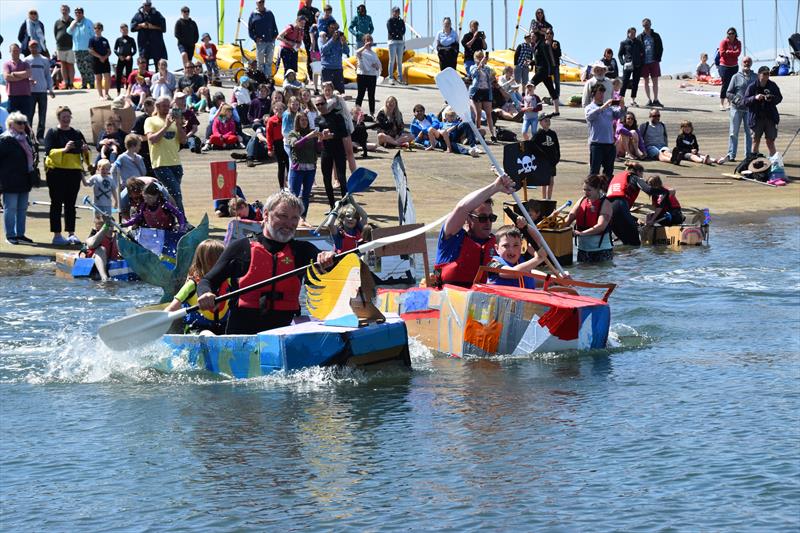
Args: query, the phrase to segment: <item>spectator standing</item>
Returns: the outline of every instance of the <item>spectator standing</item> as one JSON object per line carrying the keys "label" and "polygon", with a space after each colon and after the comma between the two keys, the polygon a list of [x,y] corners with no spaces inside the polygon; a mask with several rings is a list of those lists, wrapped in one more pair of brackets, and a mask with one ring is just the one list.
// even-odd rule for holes
{"label": "spectator standing", "polygon": [[458,33],[452,27],[452,23],[450,17],[443,18],[443,25],[442,30],[437,33],[433,44],[438,54],[441,71],[449,67],[455,69],[457,64],[459,49]]}
{"label": "spectator standing", "polygon": [[363,36],[363,45],[356,51],[357,65],[357,90],[356,105],[360,107],[362,105],[365,92],[368,97],[370,115],[374,117],[376,101],[375,98],[375,90],[377,82],[377,77],[381,74],[382,65],[376,53],[372,50],[373,40],[372,35],[368,33]]}
{"label": "spectator standing", "polygon": [[639,82],[641,75],[644,58],[644,49],[641,41],[636,38],[636,29],[632,27],[627,30],[626,39],[620,42],[618,53],[619,60],[622,65],[623,81],[621,92],[621,97],[624,98],[628,88],[632,89],[630,107],[638,107],[636,100]]}
{"label": "spectator standing", "polygon": [[34,40],[38,43],[42,54],[49,57],[49,53],[47,50],[45,39],[45,29],[43,24],[38,17],[38,12],[34,9],[30,9],[28,16],[21,26],[18,35],[18,40],[20,44],[22,53],[25,56],[30,55],[29,42]]}
{"label": "spectator standing", "polygon": [[202,37],[202,44],[200,48],[200,56],[206,67],[208,78],[213,82],[219,79],[219,68],[217,64],[217,46],[212,42],[209,33],[204,33]]}
{"label": "spectator standing", "polygon": [[538,8],[535,13],[535,17],[531,21],[529,31],[531,33],[538,33],[544,35],[548,29],[553,29],[552,25],[547,21],[543,9]]}
{"label": "spectator standing", "polygon": [[562,56],[562,52],[560,42],[554,39],[554,32],[552,28],[546,30],[545,35],[545,43],[550,51],[551,69],[555,91],[560,100],[560,61]]}
{"label": "spectator standing", "polygon": [[469,75],[470,69],[475,63],[475,52],[481,50],[487,50],[487,46],[485,33],[479,30],[479,22],[473,19],[469,24],[469,32],[465,33],[460,41],[464,49],[463,55],[464,59],[463,61],[465,70]]}
{"label": "spectator standing", "polygon": [[101,99],[107,100],[111,100],[110,93],[110,62],[111,48],[107,39],[102,36],[103,24],[99,22],[94,25],[95,36],[90,40],[88,45],[90,54],[93,56],[93,69],[95,76],[95,85]]}
{"label": "spectator standing", "polygon": [[304,4],[298,11],[297,16],[303,18],[306,31],[304,32],[302,41],[306,51],[307,57],[307,72],[309,80],[313,79],[313,74],[311,66],[312,60],[312,54],[315,50],[315,47],[312,42],[311,31],[312,26],[316,24],[316,18],[319,12],[319,10],[312,5],[313,0],[304,0]]}
{"label": "spectator standing", "polygon": [[366,35],[370,35],[374,33],[374,27],[372,19],[367,13],[366,7],[364,4],[360,4],[357,8],[357,15],[350,21],[349,32],[356,38],[356,48],[359,49],[364,46],[364,39]]}
{"label": "spectator standing", "polygon": [[611,81],[619,77],[619,67],[617,61],[613,55],[613,50],[610,48],[606,48],[603,55],[602,62],[606,67],[606,75]]}
{"label": "spectator standing", "polygon": [[720,43],[719,47],[720,61],[718,67],[718,71],[722,80],[720,92],[720,110],[728,110],[731,106],[729,101],[727,109],[725,103],[727,96],[727,89],[733,76],[738,72],[738,59],[742,49],[741,43],[738,39],[737,30],[733,27],[728,28],[726,37]]}
{"label": "spectator standing", "polygon": [[322,83],[331,82],[336,90],[343,95],[345,91],[343,74],[342,57],[343,54],[349,54],[349,48],[345,34],[339,30],[338,23],[334,21],[327,26],[327,32],[320,32],[321,45],[320,48],[322,67]]}
{"label": "spectator standing", "polygon": [[7,107],[9,112],[20,111],[28,118],[31,114],[32,101],[31,92],[31,66],[21,58],[21,51],[18,44],[14,43],[8,48],[12,57],[3,64],[3,73],[6,83],[6,91],[8,96]]}
{"label": "spectator standing", "polygon": [[140,145],[138,153],[142,158],[144,162],[146,170],[146,175],[155,177],[150,158],[150,152],[149,145],[144,126],[146,119],[153,115],[155,108],[155,100],[151,97],[147,96],[142,99],[141,104],[142,113],[137,116],[131,129],[131,133],[136,135],[140,141]]}
{"label": "spectator standing", "polygon": [[488,58],[482,50],[475,53],[475,60],[477,61],[471,68],[468,74],[472,81],[469,91],[469,95],[472,102],[476,122],[479,124],[481,120],[482,110],[485,115],[488,128],[490,132],[490,138],[493,143],[497,141],[494,123],[492,115],[493,88],[492,86],[495,76],[493,69],[487,66]]}
{"label": "spectator standing", "polygon": [[74,78],[74,71],[75,55],[73,51],[73,41],[71,35],[67,33],[67,29],[71,24],[74,19],[70,15],[70,7],[62,4],[61,9],[61,18],[57,19],[54,25],[54,33],[56,45],[56,57],[60,61],[62,74],[64,81],[64,89],[71,89]]}
{"label": "spectator standing", "polygon": [[128,35],[128,25],[124,23],[120,26],[121,37],[117,38],[114,45],[114,52],[118,57],[115,69],[115,79],[117,95],[119,95],[123,86],[127,89],[128,79],[131,74],[133,66],[133,57],[136,53],[137,49],[134,39]]}
{"label": "spectator standing", "polygon": [[91,20],[84,17],[84,12],[83,8],[77,7],[75,10],[75,17],[67,29],[67,33],[71,36],[73,44],[72,48],[74,52],[76,65],[80,74],[83,89],[93,86],[94,81],[94,72],[92,68],[92,57],[88,49],[89,40],[94,36],[94,26]]}
{"label": "spectator standing", "polygon": [[272,79],[273,73],[272,66],[274,53],[275,41],[279,33],[277,27],[274,15],[271,10],[265,9],[265,0],[257,0],[256,5],[256,9],[251,14],[248,21],[248,32],[251,39],[256,43],[256,47],[258,67],[268,79]]}
{"label": "spectator standing", "polygon": [[529,76],[530,68],[533,57],[533,50],[531,44],[531,35],[527,32],[524,36],[524,42],[517,46],[514,55],[514,78],[516,82],[522,86],[526,86],[529,80]]}
{"label": "spectator standing", "polygon": [[777,136],[777,128],[780,117],[777,106],[782,100],[782,95],[778,86],[770,78],[770,67],[763,66],[758,69],[757,80],[748,86],[744,94],[744,102],[749,111],[748,118],[748,123],[753,135],[753,153],[758,153],[762,134],[765,138],[770,157],[776,154],[775,140]]}
{"label": "spectator standing", "polygon": [[405,23],[400,16],[400,8],[396,6],[391,9],[391,16],[387,22],[388,43],[389,51],[389,64],[387,77],[393,85],[395,81],[394,75],[395,67],[397,68],[397,82],[403,85],[403,57],[404,53],[406,28]]}
{"label": "spectator standing", "polygon": [[298,51],[300,47],[304,42],[306,32],[304,30],[306,22],[302,16],[298,16],[295,22],[289,25],[281,32],[277,38],[281,43],[280,58],[284,68],[284,72],[291,70],[297,71],[298,67]]}
{"label": "spectator standing", "polygon": [[181,55],[182,65],[192,61],[196,45],[199,40],[199,31],[196,23],[190,16],[190,8],[184,5],[181,9],[181,17],[176,21],[174,29],[174,35],[178,43],[178,48]]}
{"label": "spectator standing", "polygon": [[162,14],[152,7],[152,0],[144,0],[142,6],[132,18],[130,27],[132,32],[138,33],[137,40],[140,54],[146,58],[153,61],[154,66],[158,64],[161,59],[167,59],[168,55],[163,39],[163,35],[166,31],[166,21]]}
{"label": "spectator standing", "polygon": [[31,90],[31,98],[30,115],[27,116],[31,129],[33,129],[33,115],[36,109],[38,109],[38,123],[35,131],[37,140],[43,140],[45,131],[45,123],[47,112],[47,95],[54,99],[53,84],[52,78],[50,75],[50,61],[40,53],[38,41],[32,40],[28,43],[31,54],[24,60],[30,65],[31,73],[31,79],[33,83]]}
{"label": "spectator standing", "polygon": [[592,101],[585,108],[585,115],[589,131],[590,159],[590,175],[598,174],[602,166],[603,174],[610,179],[614,172],[615,149],[614,138],[614,120],[622,117],[624,110],[612,100],[604,100],[606,89],[604,84],[598,83],[591,88]]}
{"label": "spectator standing", "polygon": [[14,112],[8,116],[5,122],[6,131],[0,135],[0,158],[3,162],[3,171],[0,175],[0,192],[2,190],[4,227],[6,242],[13,245],[34,243],[25,235],[26,225],[26,215],[28,207],[28,198],[32,187],[30,177],[34,170],[33,163],[33,150],[26,131],[28,124],[25,116],[19,112]]}
{"label": "spectator standing", "polygon": [[594,93],[592,89],[595,85],[600,84],[604,85],[605,89],[604,95],[602,103],[608,100],[612,99],[613,87],[612,82],[606,75],[607,70],[605,63],[601,61],[597,61],[592,66],[593,77],[586,81],[584,85],[584,89],[582,99],[582,106],[585,107],[592,101]]}
{"label": "spectator standing", "polygon": [[182,113],[177,108],[175,113],[171,112],[171,106],[170,97],[162,96],[156,100],[155,106],[156,112],[145,120],[144,129],[149,145],[151,163],[156,178],[164,185],[175,200],[176,205],[183,214],[184,210],[182,201],[181,182],[183,175],[183,170],[179,154],[180,146],[186,142],[186,137],[183,125]]}
{"label": "spectator standing", "polygon": [[559,116],[559,99],[551,78],[553,66],[549,49],[545,42],[543,34],[535,32],[532,35],[532,43],[534,62],[536,66],[534,76],[531,81],[534,85],[534,87],[540,83],[544,84],[551,98],[555,110],[551,116]]}
{"label": "spectator standing", "polygon": [[338,21],[332,16],[332,11],[333,9],[331,4],[325,2],[323,9],[323,14],[318,18],[317,22],[318,34],[329,33],[328,30],[329,25]]}
{"label": "spectator standing", "polygon": [[[54,235],[52,243],[56,245],[81,244],[75,233],[76,211],[75,205],[81,185],[82,175],[82,160],[88,162],[90,157],[89,148],[82,133],[71,127],[72,112],[67,106],[60,106],[56,112],[58,127],[49,129],[45,136],[44,147],[46,155],[51,155],[55,150],[59,151],[62,157],[56,159],[54,166],[46,170],[46,179],[51,203],[49,212],[50,230]],[[63,238],[61,218],[62,208],[64,215],[64,228],[69,234],[68,238]]]}
{"label": "spectator standing", "polygon": [[[645,92],[648,98],[647,106],[664,107],[658,99],[658,79],[661,75],[660,68],[660,64],[663,53],[663,45],[660,35],[651,29],[651,23],[650,19],[646,18],[642,20],[643,32],[636,37],[641,42],[644,53],[642,72],[642,77],[644,78]],[[653,87],[652,99],[651,101],[650,84],[651,79]]]}
{"label": "spectator standing", "polygon": [[318,130],[312,128],[309,122],[308,115],[301,111],[296,114],[292,133],[290,132],[286,141],[290,148],[291,155],[289,168],[288,183],[290,189],[294,195],[302,199],[303,209],[301,216],[301,223],[305,222],[310,201],[311,193],[315,178],[318,155],[321,148],[319,141],[321,134]]}
{"label": "spectator standing", "polygon": [[348,134],[344,119],[341,114],[334,110],[329,110],[326,98],[320,95],[316,97],[315,102],[319,115],[316,119],[315,124],[320,133],[319,137],[322,142],[321,167],[325,189],[330,208],[333,209],[335,205],[335,199],[333,187],[333,175],[334,169],[338,178],[340,193],[342,197],[347,193],[345,176],[347,161],[343,140]]}
{"label": "spectator standing", "polygon": [[751,70],[753,59],[746,55],[742,61],[742,69],[733,76],[727,88],[726,96],[730,104],[730,119],[728,153],[723,158],[717,161],[718,165],[728,161],[732,162],[736,160],[738,144],[739,130],[742,123],[744,123],[745,141],[746,145],[745,158],[752,153],[752,136],[747,119],[748,108],[744,101],[744,96],[746,88],[757,80],[757,75]]}

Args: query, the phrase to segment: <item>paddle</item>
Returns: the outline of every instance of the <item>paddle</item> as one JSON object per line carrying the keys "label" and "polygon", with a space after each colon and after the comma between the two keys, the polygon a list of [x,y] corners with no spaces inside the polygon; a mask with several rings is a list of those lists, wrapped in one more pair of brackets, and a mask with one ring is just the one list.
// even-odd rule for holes
{"label": "paddle", "polygon": [[110,222],[115,229],[122,235],[131,241],[137,243],[136,239],[127,231],[126,231],[114,220],[112,216],[97,208],[95,204],[91,200],[87,194],[83,199],[83,204],[89,205],[95,212],[100,214],[104,216],[104,220]]}
{"label": "paddle", "polygon": [[377,173],[363,167],[359,167],[352,173],[347,182],[347,192],[344,197],[337,202],[332,210],[328,213],[323,221],[312,233],[318,236],[321,228],[329,225],[331,216],[338,216],[338,210],[341,206],[353,194],[362,192],[368,188],[377,177]]}
{"label": "paddle", "polygon": [[[472,119],[472,108],[467,89],[460,75],[453,69],[448,67],[435,76],[436,84],[448,104],[471,128],[475,137],[479,141],[494,167],[501,173],[503,168],[493,155]],[[512,192],[512,196],[522,214],[537,236],[551,261],[557,267],[558,273],[562,276],[566,275],[564,271],[549,246],[539,232],[516,192]]]}
{"label": "paddle", "polygon": [[[196,310],[200,307],[197,305],[170,312],[164,311],[149,311],[128,316],[105,324],[99,328],[98,333],[101,340],[112,350],[123,350],[140,346],[158,339],[166,333],[174,321],[181,319],[188,313]],[[363,244],[354,249],[337,254],[334,259],[354,252],[365,253],[371,250],[409,239],[415,237],[440,226],[448,216],[445,216],[429,224],[401,234],[380,238]],[[215,298],[215,304],[238,297],[240,295],[301,273],[313,265],[309,264],[266,280],[247,286]]]}

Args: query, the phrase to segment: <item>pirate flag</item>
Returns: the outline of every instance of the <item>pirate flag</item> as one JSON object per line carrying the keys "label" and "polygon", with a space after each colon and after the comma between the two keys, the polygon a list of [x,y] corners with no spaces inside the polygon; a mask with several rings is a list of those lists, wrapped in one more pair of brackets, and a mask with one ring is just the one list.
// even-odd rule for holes
{"label": "pirate flag", "polygon": [[534,153],[532,140],[523,142],[507,144],[504,148],[503,163],[503,168],[506,174],[516,182],[518,187],[521,187],[522,181],[526,180],[527,185],[549,185],[553,170],[552,165],[541,156],[537,157]]}

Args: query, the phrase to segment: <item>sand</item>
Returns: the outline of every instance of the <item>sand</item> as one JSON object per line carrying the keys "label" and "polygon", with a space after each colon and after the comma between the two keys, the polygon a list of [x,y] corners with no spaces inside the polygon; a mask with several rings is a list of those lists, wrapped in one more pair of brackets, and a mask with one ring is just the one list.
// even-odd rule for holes
{"label": "sand", "polygon": [[[732,172],[736,164],[709,166],[685,162],[680,167],[656,162],[644,162],[646,175],[659,174],[668,187],[675,188],[682,205],[710,209],[714,221],[738,222],[763,220],[780,213],[800,214],[800,181],[778,188],[726,178],[723,174]],[[402,152],[419,221],[431,221],[448,212],[462,196],[492,180],[488,158],[416,150],[412,152]],[[667,106],[661,113],[672,143],[679,131],[678,124],[685,119],[693,121],[701,150],[716,158],[726,153],[728,138],[728,113],[720,111],[718,97],[686,93],[679,80],[661,80],[659,99]],[[582,196],[581,181],[588,172],[587,130],[582,109],[562,106],[560,117],[554,117],[552,127],[559,135],[562,158],[555,184],[554,199],[561,203],[568,199],[577,200]],[[209,162],[229,159],[229,153],[221,151],[198,154],[181,151],[184,168],[183,188],[184,202],[189,220],[197,224],[205,212],[209,213],[213,235],[222,235],[229,219],[218,219],[213,215]],[[374,223],[382,226],[397,224],[397,198],[390,167],[395,150],[370,154],[370,159],[357,158],[358,164],[377,171],[378,177],[370,190],[356,196]],[[52,246],[46,206],[35,205],[29,208],[27,235],[38,243],[30,246],[0,244],[0,257],[54,256],[62,248]],[[429,112],[437,112],[442,105],[442,98],[434,86],[396,86],[380,85],[377,90],[378,106],[389,94],[397,97],[406,122],[410,123],[413,105],[421,102]],[[781,117],[777,147],[782,153],[800,126],[800,95],[798,77],[774,78],[785,97],[780,107]],[[69,105],[74,112],[73,126],[82,130],[90,141],[89,107],[100,104],[95,91],[57,91],[55,100],[49,100],[48,127],[57,124],[54,115],[57,105]],[[243,164],[238,165],[238,181],[249,200],[263,200],[278,189],[275,163],[248,168]],[[328,207],[319,170],[308,219],[313,223],[321,221]],[[800,139],[796,139],[785,157],[787,176],[797,179],[800,175]],[[79,209],[76,234],[83,240],[91,229],[91,212]],[[582,92],[582,84],[562,83],[562,102]],[[29,200],[49,201],[47,187],[33,190]],[[521,124],[501,120],[500,126],[519,132]],[[648,109],[633,109],[640,123],[647,119]],[[498,160],[502,160],[502,144],[491,147]],[[739,158],[744,151],[744,139],[741,133]],[[78,198],[91,193],[90,188],[83,188]],[[199,120],[204,128],[208,115],[202,114]],[[539,190],[530,190],[530,197],[539,198]],[[638,102],[647,101],[640,87]],[[716,87],[692,87],[717,92]],[[546,93],[540,86],[536,94]],[[761,152],[767,152],[763,140]]]}

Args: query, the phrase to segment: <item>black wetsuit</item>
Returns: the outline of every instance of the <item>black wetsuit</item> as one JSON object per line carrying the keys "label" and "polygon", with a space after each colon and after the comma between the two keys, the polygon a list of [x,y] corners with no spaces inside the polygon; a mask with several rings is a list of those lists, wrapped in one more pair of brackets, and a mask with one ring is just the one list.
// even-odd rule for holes
{"label": "black wetsuit", "polygon": [[[238,280],[249,271],[251,257],[250,238],[243,238],[230,242],[215,265],[198,283],[197,292],[199,296],[209,292],[216,293],[223,282],[227,279],[231,279],[231,291],[238,289]],[[235,297],[230,304],[230,313],[226,334],[253,334],[266,330],[289,325],[300,312],[237,308]],[[295,265],[307,265],[316,260],[319,249],[310,242],[293,240],[289,242],[294,255]],[[262,233],[254,237],[271,253],[278,253],[286,244],[266,238]],[[305,276],[305,270],[299,276]]]}

